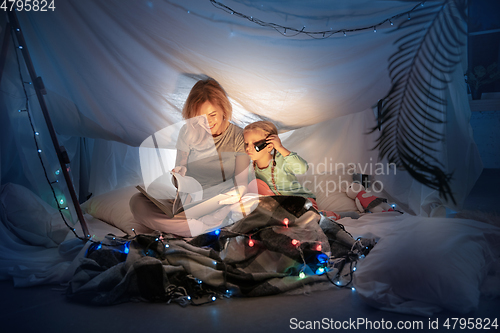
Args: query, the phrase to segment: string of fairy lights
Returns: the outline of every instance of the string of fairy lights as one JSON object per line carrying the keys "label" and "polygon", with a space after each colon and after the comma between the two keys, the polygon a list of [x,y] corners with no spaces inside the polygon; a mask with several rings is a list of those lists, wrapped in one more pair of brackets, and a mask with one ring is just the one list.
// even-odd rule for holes
{"label": "string of fairy lights", "polygon": [[[296,239],[291,239],[290,245],[298,251],[302,262],[301,267],[296,273],[292,274],[297,276],[301,280],[307,278],[306,269],[313,264],[307,262],[304,256],[303,247],[317,252],[316,259],[317,263],[314,275],[324,275],[330,283],[339,288],[350,288],[355,291],[352,285],[353,277],[358,260],[365,256],[360,249],[366,249],[368,252],[370,247],[362,245],[359,237],[345,257],[334,258],[330,258],[323,252],[323,248],[320,242],[302,242]],[[167,293],[170,297],[169,302],[176,302],[183,306],[190,304],[199,305],[215,301],[219,298],[227,297],[231,297],[231,290],[227,289],[227,285],[226,274],[224,274],[224,283],[223,292],[218,291],[210,288],[206,289],[208,296],[208,301],[200,303],[195,302],[192,297],[184,288],[172,285],[167,288]],[[247,239],[245,245],[249,248],[264,246],[259,244],[258,234],[266,230],[277,228],[288,228],[290,224],[289,218],[284,218],[279,226],[275,224],[260,228],[250,233],[239,233],[225,229],[221,235],[221,228],[208,233],[215,239],[213,240],[224,244],[229,238],[242,237]],[[170,246],[169,242],[172,240],[178,240],[178,237],[170,237],[166,234],[161,233],[157,236],[148,236],[151,240],[144,248],[145,255],[156,256],[163,258],[167,257]],[[188,275],[202,290],[205,284],[202,280]],[[124,244],[125,248],[124,252],[128,253],[128,245],[131,241],[129,238]],[[337,271],[333,278],[328,274],[336,267]],[[220,264],[224,265],[223,273],[227,273],[227,268],[223,260]],[[343,268],[347,262],[349,266],[345,273]],[[141,236],[146,237],[145,235],[136,235],[134,239]],[[218,267],[218,262],[214,261],[214,266]]]}
{"label": "string of fairy lights", "polygon": [[394,25],[394,21],[401,17],[406,17],[409,21],[411,18],[411,13],[424,6],[426,1],[422,1],[409,10],[392,16],[380,22],[366,26],[357,28],[348,28],[335,30],[331,29],[319,31],[311,31],[307,29],[305,25],[301,28],[297,28],[264,21],[250,15],[247,15],[237,11],[215,0],[210,0],[211,4],[215,7],[227,13],[250,21],[260,26],[274,29],[275,30],[282,35],[286,37],[294,37],[298,35],[306,35],[315,39],[325,39],[337,34],[343,34],[345,38],[350,33],[365,31],[370,31],[377,32],[377,28],[387,23],[388,23],[392,26]]}
{"label": "string of fairy lights", "polygon": [[[26,114],[31,128],[36,151],[41,167],[42,167],[44,176],[49,186],[57,208],[64,223],[73,233],[79,239],[86,240],[77,234],[75,229],[68,222],[63,212],[67,211],[69,214],[69,208],[67,205],[66,198],[62,195],[58,197],[54,185],[60,182],[58,178],[62,171],[59,168],[54,171],[53,176],[49,177],[49,173],[46,166],[42,155],[43,151],[41,148],[41,138],[40,133],[35,127],[30,111],[30,101],[26,86],[33,83],[24,80],[21,68],[21,63],[19,57],[18,51],[23,49],[23,45],[16,45],[16,53],[15,51],[17,66],[23,90],[25,102],[24,109],[18,109],[19,114],[20,113]],[[14,35],[14,28],[11,28],[11,38],[15,44],[16,39]]]}
{"label": "string of fairy lights", "polygon": [[[352,285],[353,277],[358,260],[364,258],[363,249],[370,250],[362,244],[359,238],[344,257],[331,258],[322,252],[321,242],[303,243],[296,239],[292,239],[289,244],[298,251],[302,262],[300,269],[291,274],[301,280],[307,278],[306,268],[315,265],[317,268],[313,275],[324,275],[328,281],[338,288],[349,288],[356,291]],[[222,287],[216,288],[189,273],[184,279],[190,288],[172,283],[165,287],[165,295],[160,296],[168,303],[176,303],[184,307],[188,305],[201,305],[214,302],[218,299],[231,297],[233,292],[227,285],[227,266],[223,260],[219,262],[213,259],[213,269],[222,270],[224,282]],[[135,240],[141,244],[141,250],[144,256],[156,257],[162,260],[168,258],[170,247],[170,242],[184,239],[172,235],[159,232],[155,235],[137,234],[132,230],[135,236],[131,238],[122,238],[111,235],[106,236],[107,243],[103,242],[95,242],[88,248],[86,256],[89,256],[92,251],[99,250],[104,246],[108,246],[108,249],[122,253],[126,256],[129,252],[131,242]],[[212,237],[211,243],[218,242],[227,246],[227,239],[241,237],[248,239],[243,245],[250,248],[265,246],[258,238],[258,234],[266,230],[277,228],[288,228],[290,224],[289,218],[284,218],[280,224],[271,225],[254,230],[250,233],[242,233],[230,231],[226,229],[218,229],[206,234]],[[316,252],[316,261],[308,263],[304,256],[303,247]],[[328,274],[337,268],[334,278]],[[171,250],[177,252],[175,247]],[[345,269],[346,264],[350,265]]]}

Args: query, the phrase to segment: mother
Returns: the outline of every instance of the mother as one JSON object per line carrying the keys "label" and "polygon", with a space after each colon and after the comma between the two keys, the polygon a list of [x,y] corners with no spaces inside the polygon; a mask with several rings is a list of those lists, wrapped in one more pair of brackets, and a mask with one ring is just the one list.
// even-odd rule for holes
{"label": "mother", "polygon": [[[197,81],[191,90],[184,106],[182,113],[183,118],[189,121],[182,128],[176,145],[177,151],[176,166],[172,171],[195,178],[202,185],[204,199],[225,192],[236,185],[247,186],[249,159],[245,153],[244,146],[243,129],[229,122],[232,117],[232,107],[225,92],[219,83],[212,78]],[[185,237],[191,237],[190,230],[184,213],[167,215],[139,192],[130,199],[130,207],[135,219],[150,229],[174,234]],[[199,132],[198,139],[193,139],[193,133],[190,119],[200,116],[204,119],[213,140],[199,140],[204,134]],[[206,142],[210,143],[207,148]]]}

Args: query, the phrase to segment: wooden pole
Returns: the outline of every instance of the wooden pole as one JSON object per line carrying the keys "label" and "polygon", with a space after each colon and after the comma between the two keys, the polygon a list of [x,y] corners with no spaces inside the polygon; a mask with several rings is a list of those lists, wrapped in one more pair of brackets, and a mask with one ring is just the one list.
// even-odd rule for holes
{"label": "wooden pole", "polygon": [[31,79],[34,85],[37,97],[39,101],[42,112],[49,131],[52,142],[56,151],[63,175],[69,190],[71,198],[84,234],[84,238],[89,239],[90,237],[87,225],[82,212],[74,187],[67,169],[67,165],[70,161],[66,151],[63,146],[60,146],[52,123],[48,111],[43,95],[47,94],[41,77],[37,77],[28,49],[27,44],[25,40],[15,11],[8,11],[8,17],[20,46]]}

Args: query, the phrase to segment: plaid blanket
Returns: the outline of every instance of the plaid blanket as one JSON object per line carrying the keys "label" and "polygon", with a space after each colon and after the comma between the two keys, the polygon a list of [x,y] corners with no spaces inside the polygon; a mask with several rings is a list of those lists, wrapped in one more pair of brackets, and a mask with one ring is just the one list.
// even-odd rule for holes
{"label": "plaid blanket", "polygon": [[161,233],[138,235],[132,239],[109,238],[107,244],[93,243],[69,284],[67,295],[70,299],[95,304],[109,305],[140,299],[149,301],[176,302],[182,305],[203,303],[225,296],[258,296],[282,293],[315,282],[332,280],[342,267],[333,267],[331,254],[336,258],[348,258],[343,263],[348,262],[353,240],[345,237],[335,237],[343,230],[334,222],[323,218],[321,228],[319,223],[322,218],[309,204],[305,198],[294,196],[269,196],[260,198],[256,210],[226,228],[188,240]]}

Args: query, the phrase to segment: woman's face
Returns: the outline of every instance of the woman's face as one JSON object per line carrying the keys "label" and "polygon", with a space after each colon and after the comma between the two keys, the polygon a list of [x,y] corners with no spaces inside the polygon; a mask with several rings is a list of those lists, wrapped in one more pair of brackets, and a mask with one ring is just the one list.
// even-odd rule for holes
{"label": "woman's face", "polygon": [[201,116],[205,115],[207,118],[208,124],[212,135],[220,135],[225,129],[226,122],[224,120],[223,114],[223,110],[218,106],[214,105],[209,101],[205,101],[200,107],[198,115]]}

